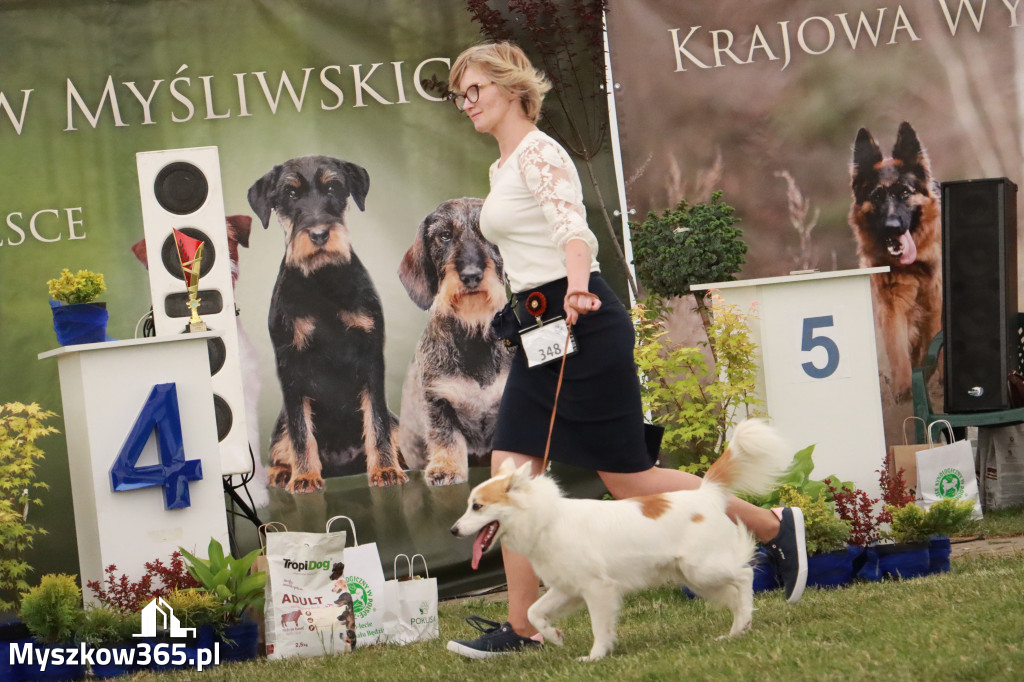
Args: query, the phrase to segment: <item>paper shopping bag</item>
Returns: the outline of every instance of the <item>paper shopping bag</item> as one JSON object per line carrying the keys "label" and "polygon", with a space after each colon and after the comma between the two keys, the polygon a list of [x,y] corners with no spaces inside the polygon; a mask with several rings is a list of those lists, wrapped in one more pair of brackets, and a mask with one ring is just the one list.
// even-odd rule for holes
{"label": "paper shopping bag", "polygon": [[[398,618],[399,634],[397,640],[401,643],[432,640],[439,636],[437,579],[429,577],[425,556],[416,553],[410,560],[410,579],[398,582]],[[415,561],[417,557],[422,560],[424,576],[420,577],[414,573]]]}
{"label": "paper shopping bag", "polygon": [[[917,504],[926,510],[938,500],[947,499],[971,500],[976,504],[971,518],[982,519],[982,514],[972,446],[968,440],[964,439],[944,445],[935,446],[917,453],[917,476],[919,500]],[[932,429],[936,424],[943,423],[949,428],[950,438],[954,438],[951,425],[943,419],[929,424],[928,433],[929,444],[933,444],[932,437]]]}
{"label": "paper shopping bag", "polygon": [[330,533],[273,532],[266,535],[268,581],[267,604],[265,624],[267,658],[272,659],[298,656],[307,657],[348,652],[355,648],[355,621],[350,593],[342,576],[346,554],[345,547],[347,532],[342,531]]}
{"label": "paper shopping bag", "polygon": [[913,420],[924,422],[922,418],[912,416],[905,419],[903,423],[904,431],[904,444],[890,446],[887,456],[887,469],[891,481],[899,471],[903,469],[903,477],[909,493],[917,497],[917,453],[930,447],[929,443],[917,444],[908,444],[906,430],[907,422]]}
{"label": "paper shopping bag", "polygon": [[[436,578],[429,578],[425,557],[421,554],[416,554],[410,559],[406,554],[400,554],[395,557],[394,566],[395,579],[386,582],[385,591],[390,594],[394,617],[390,619],[388,630],[388,642],[401,645],[419,641],[428,641],[439,637],[438,614],[438,595]],[[414,574],[413,565],[417,557],[423,561],[424,578]],[[408,577],[399,577],[399,558],[405,558],[408,569]]]}
{"label": "paper shopping bag", "polygon": [[357,646],[361,647],[388,641],[384,618],[386,611],[391,608],[384,590],[385,579],[376,543],[358,544],[354,522],[348,516],[336,516],[328,520],[326,527],[329,532],[333,522],[342,519],[347,520],[350,527],[353,545],[345,549],[344,575],[352,597],[356,623]]}
{"label": "paper shopping bag", "polygon": [[268,532],[287,532],[287,527],[281,522],[271,521],[258,527],[257,531],[262,550],[261,554],[257,556],[250,569],[251,574],[262,572],[268,576],[265,585],[265,597],[263,611],[253,614],[258,625],[260,646],[265,648],[266,642],[266,622],[273,619],[273,606],[272,587],[269,577],[265,538]]}

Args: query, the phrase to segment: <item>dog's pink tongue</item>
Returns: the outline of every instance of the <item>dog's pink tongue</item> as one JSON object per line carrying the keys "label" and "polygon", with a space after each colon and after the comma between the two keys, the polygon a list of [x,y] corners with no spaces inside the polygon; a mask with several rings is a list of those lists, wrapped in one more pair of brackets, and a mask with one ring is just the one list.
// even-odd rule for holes
{"label": "dog's pink tongue", "polygon": [[471,566],[473,570],[477,570],[483,553],[484,538],[490,529],[486,527],[479,532],[474,541]]}
{"label": "dog's pink tongue", "polygon": [[906,231],[901,234],[899,239],[902,247],[902,253],[900,259],[900,263],[905,265],[913,263],[916,259],[917,252],[916,245],[910,232]]}

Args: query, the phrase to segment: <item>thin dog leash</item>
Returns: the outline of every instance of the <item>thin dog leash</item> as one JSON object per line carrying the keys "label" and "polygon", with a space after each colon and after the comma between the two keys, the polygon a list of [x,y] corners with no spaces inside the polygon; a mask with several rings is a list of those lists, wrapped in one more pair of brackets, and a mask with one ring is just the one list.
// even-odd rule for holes
{"label": "thin dog leash", "polygon": [[[549,457],[550,448],[557,410],[558,401],[563,380],[565,365],[569,352],[572,325],[567,325],[567,336],[565,344],[565,353],[563,354],[558,377],[546,445],[542,462],[541,472],[546,471]],[[599,300],[599,297],[591,292],[585,291],[571,291],[566,294],[566,299],[573,295],[580,295]],[[578,315],[583,314],[577,310]]]}

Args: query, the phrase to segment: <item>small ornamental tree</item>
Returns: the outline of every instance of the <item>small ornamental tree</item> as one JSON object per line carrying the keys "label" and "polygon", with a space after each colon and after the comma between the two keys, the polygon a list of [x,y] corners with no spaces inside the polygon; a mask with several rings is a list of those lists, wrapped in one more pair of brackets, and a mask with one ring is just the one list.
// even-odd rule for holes
{"label": "small ornamental tree", "polygon": [[642,376],[641,395],[645,411],[652,415],[654,423],[665,428],[661,451],[669,455],[684,458],[682,469],[701,474],[722,454],[726,434],[739,417],[752,416],[754,408],[762,402],[755,394],[757,367],[754,357],[756,349],[747,324],[747,316],[735,307],[716,300],[716,313],[708,329],[709,343],[718,347],[717,371],[711,372],[702,347],[687,347],[673,342],[663,326],[668,309],[656,294],[632,310],[637,336],[633,357]]}
{"label": "small ornamental tree", "polygon": [[58,431],[45,423],[57,414],[42,409],[39,405],[14,402],[0,405],[0,611],[13,611],[18,605],[19,594],[30,588],[26,578],[31,567],[24,559],[24,553],[32,547],[35,537],[47,532],[26,521],[31,506],[41,506],[41,501],[33,496],[37,491],[48,489],[47,483],[37,480],[37,462],[44,457],[44,451],[35,443],[39,439]]}
{"label": "small ornamental tree", "polygon": [[715,191],[707,203],[690,204],[685,200],[660,214],[650,212],[643,223],[631,223],[634,264],[640,282],[648,291],[666,298],[692,294],[706,330],[711,326],[711,315],[706,303],[704,292],[691,292],[690,288],[692,284],[732,281],[745,263],[746,245],[741,239],[742,231],[734,225],[740,220],[734,216],[734,208],[722,200],[722,191]]}

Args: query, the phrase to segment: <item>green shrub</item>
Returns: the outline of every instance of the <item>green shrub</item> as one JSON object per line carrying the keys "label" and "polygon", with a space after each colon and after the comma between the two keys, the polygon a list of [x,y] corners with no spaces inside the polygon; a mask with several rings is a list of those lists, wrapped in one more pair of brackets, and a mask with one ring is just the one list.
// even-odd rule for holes
{"label": "green shrub", "polygon": [[48,489],[47,484],[36,479],[36,463],[44,457],[44,452],[35,442],[42,437],[58,432],[56,428],[46,425],[46,421],[57,416],[34,403],[26,405],[18,402],[0,404],[0,612],[17,610],[19,594],[30,588],[26,578],[32,567],[24,560],[24,553],[32,547],[36,536],[47,532],[25,521],[29,505],[41,506],[42,502],[31,495],[36,491]]}
{"label": "green shrub", "polygon": [[784,506],[800,507],[804,517],[807,554],[814,555],[838,551],[845,548],[851,532],[851,524],[836,515],[832,506],[823,496],[812,497],[786,484],[780,491],[780,503]]}
{"label": "green shrub", "polygon": [[[709,341],[697,347],[686,347],[671,341],[664,326],[669,310],[661,298],[654,296],[635,306],[632,312],[637,335],[634,358],[642,378],[641,391],[644,409],[652,415],[653,422],[665,428],[662,446],[662,453],[684,463],[679,468],[698,474],[706,470],[724,451],[726,434],[740,417],[755,416],[754,407],[762,402],[754,393],[758,367],[755,359],[756,345],[751,338],[746,315],[733,306],[716,299],[714,316],[708,329]],[[709,368],[703,348],[712,343],[717,350],[716,370]]]}
{"label": "green shrub", "polygon": [[734,208],[721,200],[723,192],[717,191],[712,194],[710,202],[691,205],[685,200],[660,214],[650,212],[643,223],[630,223],[631,237],[636,273],[641,282],[650,292],[665,297],[681,296],[690,293],[690,284],[732,281],[745,262],[746,244],[741,241],[742,230],[732,226],[740,220],[733,216]]}
{"label": "green shrub", "polygon": [[95,646],[108,646],[132,641],[133,635],[141,631],[141,613],[125,614],[111,607],[105,606],[90,606],[85,609],[77,633],[77,640]]}
{"label": "green shrub", "polygon": [[54,644],[71,642],[83,618],[82,593],[73,576],[62,574],[48,574],[43,576],[39,585],[32,588],[21,597],[20,615],[23,621],[35,638],[45,643]]}
{"label": "green shrub", "polygon": [[103,275],[86,270],[80,270],[74,274],[65,267],[58,278],[48,280],[47,284],[50,297],[55,300],[70,304],[93,302],[106,289]]}
{"label": "green shrub", "polygon": [[908,504],[902,507],[886,505],[885,509],[891,514],[892,518],[890,530],[883,532],[882,537],[898,543],[912,543],[923,542],[934,536],[948,536],[960,534],[969,528],[975,502],[967,500],[944,499],[932,504],[926,512],[916,504]]}
{"label": "green shrub", "polygon": [[201,589],[172,590],[163,598],[172,609],[184,627],[195,628],[215,622],[222,609],[222,602],[216,595]]}

